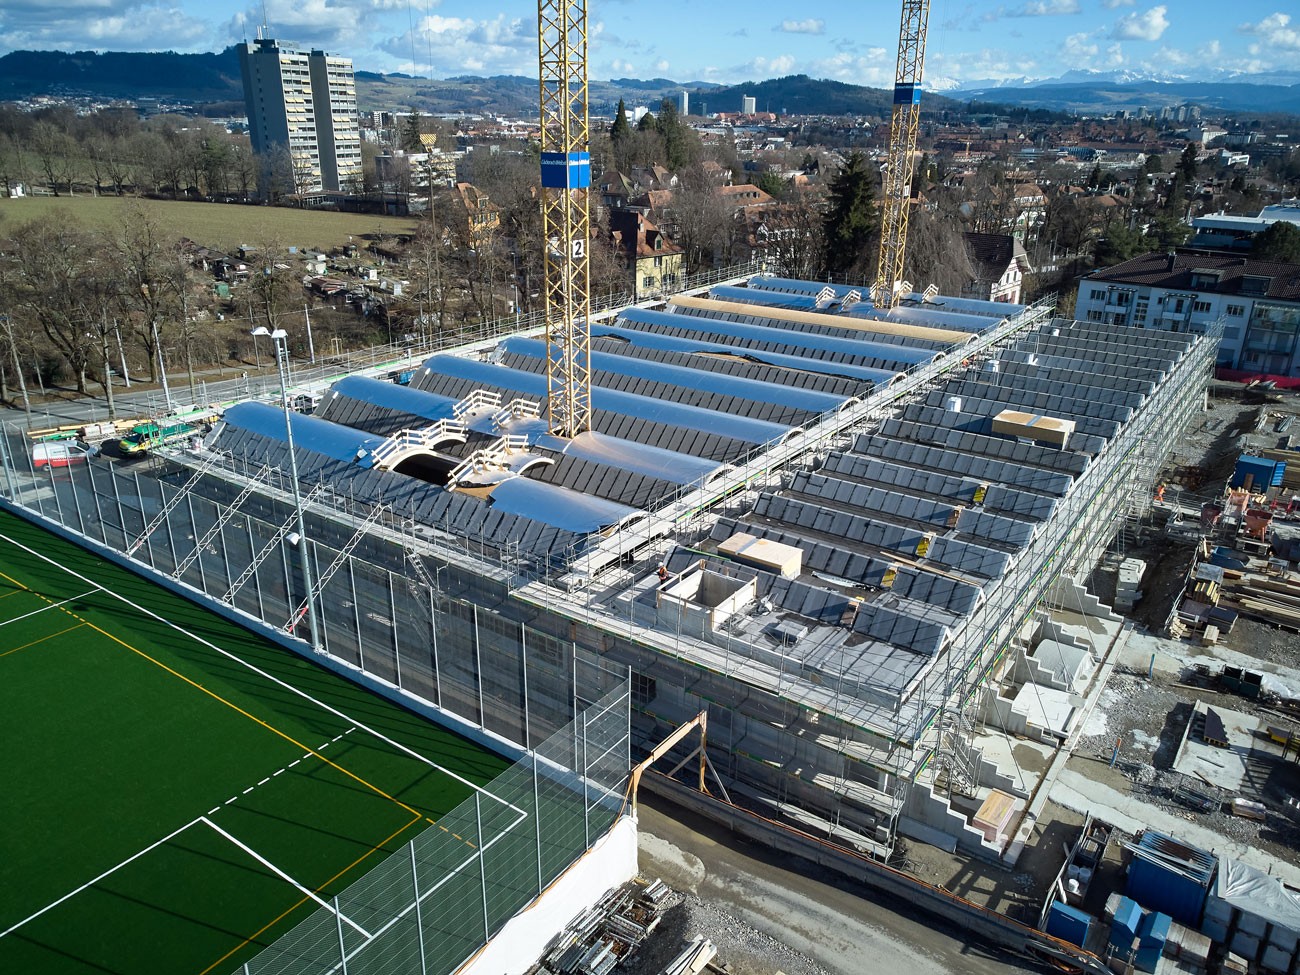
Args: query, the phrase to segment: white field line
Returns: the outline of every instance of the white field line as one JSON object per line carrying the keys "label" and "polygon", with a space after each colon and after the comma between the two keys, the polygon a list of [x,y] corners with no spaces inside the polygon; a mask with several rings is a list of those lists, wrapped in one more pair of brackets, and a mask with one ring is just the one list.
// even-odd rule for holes
{"label": "white field line", "polygon": [[191,827],[201,820],[197,819],[187,823],[166,836],[141,850],[125,860],[31,915],[0,933],[0,938],[4,937],[104,879],[123,867],[138,859]]}
{"label": "white field line", "polygon": [[[62,606],[68,603],[85,598],[98,592],[105,591],[102,587],[98,587],[78,596],[71,597],[58,602],[49,604],[41,608],[18,617],[0,622],[0,626],[5,626],[34,616]],[[30,590],[27,590],[35,595],[39,595]]]}
{"label": "white field line", "polygon": [[368,941],[373,939],[372,935],[341,912],[336,912],[334,906],[298,882],[291,876],[224,829],[218,826],[204,815],[196,821],[205,824],[298,890],[304,895],[333,913],[359,933]]}
{"label": "white field line", "polygon": [[442,766],[402,744],[390,739],[339,710],[316,699],[301,689],[269,674],[219,646],[148,609],[139,605],[117,592],[101,587],[91,579],[0,533],[0,540],[5,541],[51,565],[55,566],[74,577],[107,593],[138,612],[161,622],[198,643],[237,663],[266,680],[310,702],[324,711],[349,722],[354,726],[413,758],[439,771],[462,784],[524,817],[528,815],[525,811],[476,784]]}
{"label": "white field line", "polygon": [[234,802],[242,796],[250,793],[301,762],[318,754],[331,744],[337,742],[357,728],[352,727],[323,744],[313,751],[305,753],[294,761],[263,778],[255,784],[232,796],[208,812],[209,816],[220,810],[220,805],[228,805]]}

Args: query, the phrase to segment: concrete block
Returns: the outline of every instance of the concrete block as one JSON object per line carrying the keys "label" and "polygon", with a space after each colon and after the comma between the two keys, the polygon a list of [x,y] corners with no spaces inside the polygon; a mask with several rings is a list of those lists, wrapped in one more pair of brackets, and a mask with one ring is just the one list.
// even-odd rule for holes
{"label": "concrete block", "polygon": [[1261,961],[1264,968],[1277,972],[1285,973],[1290,971],[1292,953],[1283,951],[1269,944],[1265,949]]}
{"label": "concrete block", "polygon": [[1235,933],[1229,946],[1232,952],[1252,960],[1258,956],[1261,946],[1261,941],[1259,937],[1248,934],[1239,930]]}

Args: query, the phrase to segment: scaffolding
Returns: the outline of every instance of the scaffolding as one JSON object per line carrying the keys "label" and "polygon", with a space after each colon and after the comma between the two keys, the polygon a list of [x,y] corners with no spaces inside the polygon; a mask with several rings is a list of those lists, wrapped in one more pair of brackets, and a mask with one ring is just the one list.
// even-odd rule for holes
{"label": "scaffolding", "polygon": [[[1050,319],[1051,306],[1040,304],[979,336],[961,353],[920,367],[781,441],[757,447],[717,477],[687,485],[648,509],[648,518],[612,530],[555,562],[531,563],[518,548],[458,531],[455,524],[416,523],[395,504],[383,511],[323,479],[304,503],[315,575],[345,557],[320,585],[324,653],[496,734],[535,745],[569,721],[590,660],[632,670],[633,742],[648,749],[684,720],[709,709],[709,757],[732,797],[884,858],[922,805],[1002,782],[974,745],[985,701],[1044,601],[1088,575],[1129,512],[1139,505],[1204,394],[1219,334],[1175,335]],[[831,645],[817,662],[808,649],[760,638],[774,610],[759,596],[708,636],[654,613],[656,562],[671,556],[675,572],[706,558],[713,531],[750,516],[760,499],[792,492],[797,478],[823,474],[825,460],[876,436],[925,445],[940,473],[959,436],[960,401],[985,414],[1010,401],[1011,392],[1079,416],[1078,447],[1040,462],[1018,459],[1016,440],[985,444],[984,465],[1019,464],[1060,488],[1046,517],[1019,547],[985,543],[998,562],[967,613],[955,615],[932,653],[881,658],[886,669],[905,659],[914,666],[891,687],[837,659]],[[293,504],[281,469],[262,470],[264,460],[175,453],[153,476],[97,463],[55,478],[32,470],[11,430],[4,457],[8,498],[21,506],[275,627],[289,619],[305,593],[282,531]],[[1038,485],[1024,489],[1029,500],[1050,494]],[[849,588],[827,569],[826,586]],[[186,537],[209,542],[196,556]]]}

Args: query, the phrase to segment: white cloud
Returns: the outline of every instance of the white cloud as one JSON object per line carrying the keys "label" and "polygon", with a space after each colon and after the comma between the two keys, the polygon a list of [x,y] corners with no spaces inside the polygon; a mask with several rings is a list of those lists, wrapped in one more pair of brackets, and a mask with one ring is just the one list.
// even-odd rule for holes
{"label": "white cloud", "polygon": [[809,67],[809,71],[814,77],[830,79],[853,84],[881,87],[892,85],[894,78],[894,55],[882,48],[868,48],[863,53],[841,52],[828,58],[816,60]]}
{"label": "white cloud", "polygon": [[1291,26],[1292,17],[1286,14],[1278,12],[1271,14],[1254,24],[1247,23],[1238,27],[1241,32],[1262,37],[1262,44],[1251,45],[1251,54],[1266,53],[1270,50],[1300,50],[1300,31]]}
{"label": "white cloud", "polygon": [[126,51],[157,50],[164,46],[181,52],[209,50],[217,41],[210,25],[165,0],[60,0],[48,3],[37,0],[7,0],[0,7],[0,53],[11,50],[111,50]]}
{"label": "white cloud", "polygon": [[784,20],[775,30],[779,32],[799,34],[822,35],[825,31],[825,21],[821,19],[809,18],[804,20]]}
{"label": "white cloud", "polygon": [[497,74],[532,74],[536,73],[537,39],[535,21],[501,15],[486,20],[433,14],[417,20],[414,33],[408,31],[378,43],[379,50],[404,61],[414,56],[418,63],[413,73],[438,77],[454,76],[468,73]]}
{"label": "white cloud", "polygon": [[1103,6],[1109,9],[1116,9],[1122,6],[1134,6],[1137,0],[1103,0]]}
{"label": "white cloud", "polygon": [[655,62],[654,66],[656,71],[662,74],[668,71],[670,67],[670,62],[661,58]]}
{"label": "white cloud", "polygon": [[1142,12],[1135,12],[1124,16],[1117,21],[1110,36],[1120,39],[1158,41],[1170,25],[1166,5],[1159,5]]}
{"label": "white cloud", "polygon": [[746,68],[758,77],[772,77],[790,74],[796,63],[795,57],[787,54],[770,58],[758,57],[749,62]]}
{"label": "white cloud", "polygon": [[1080,5],[1078,0],[1030,0],[1015,8],[1007,11],[1002,15],[1010,17],[1031,17],[1076,14],[1080,12]]}

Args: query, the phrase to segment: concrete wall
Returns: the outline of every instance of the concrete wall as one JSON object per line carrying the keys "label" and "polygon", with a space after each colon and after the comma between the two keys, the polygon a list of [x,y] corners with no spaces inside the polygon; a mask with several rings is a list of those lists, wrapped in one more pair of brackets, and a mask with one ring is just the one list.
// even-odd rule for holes
{"label": "concrete wall", "polygon": [[527,908],[511,919],[493,939],[459,969],[456,975],[522,975],[530,969],[561,930],[577,916],[597,903],[607,891],[634,878],[638,874],[636,821],[630,816],[622,816],[611,830],[558,878]]}

